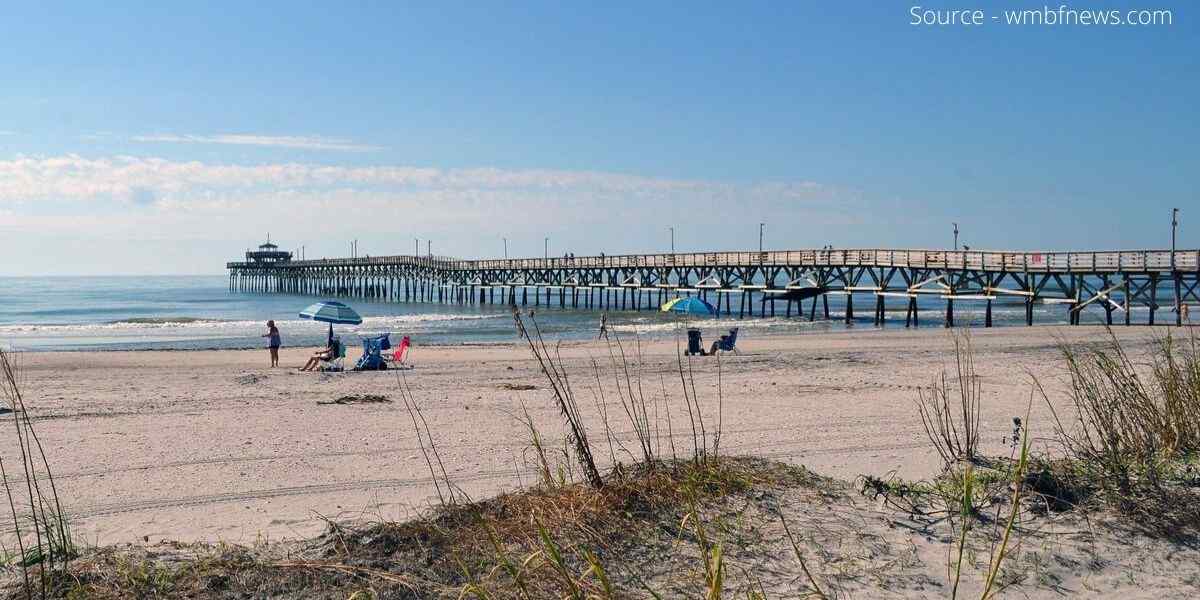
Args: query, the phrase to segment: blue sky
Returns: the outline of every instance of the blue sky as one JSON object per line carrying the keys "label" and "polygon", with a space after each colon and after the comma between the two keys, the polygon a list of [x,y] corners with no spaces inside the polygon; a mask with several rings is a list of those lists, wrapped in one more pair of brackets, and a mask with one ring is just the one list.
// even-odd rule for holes
{"label": "blue sky", "polygon": [[[435,252],[467,257],[498,255],[507,236],[511,255],[540,255],[547,235],[555,254],[663,251],[674,225],[679,250],[756,247],[759,221],[766,221],[768,247],[946,247],[952,220],[974,248],[1055,249],[1163,247],[1168,243],[1170,207],[1184,208],[1180,245],[1200,246],[1200,204],[1196,200],[1200,34],[1191,2],[1077,3],[1072,7],[1171,9],[1173,25],[1148,27],[1012,26],[992,22],[976,28],[911,26],[911,2],[655,4],[473,3],[431,5],[213,2],[162,6],[119,3],[0,7],[0,257],[0,274],[213,273],[268,231],[287,248],[305,245],[308,257],[340,255],[354,237],[365,254],[410,252],[413,238],[432,239]],[[950,4],[927,2],[927,8],[1042,8],[1033,2]]]}

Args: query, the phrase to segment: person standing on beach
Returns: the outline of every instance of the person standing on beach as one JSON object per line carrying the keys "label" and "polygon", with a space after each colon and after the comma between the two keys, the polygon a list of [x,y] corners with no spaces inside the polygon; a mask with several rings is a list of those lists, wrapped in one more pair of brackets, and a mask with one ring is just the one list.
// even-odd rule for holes
{"label": "person standing on beach", "polygon": [[272,368],[277,367],[279,359],[278,352],[281,345],[281,337],[278,329],[272,319],[267,322],[268,333],[261,337],[269,338],[269,347],[271,363]]}
{"label": "person standing on beach", "polygon": [[606,341],[608,337],[607,324],[607,317],[606,313],[602,313],[600,321],[599,334],[597,339],[606,339]]}

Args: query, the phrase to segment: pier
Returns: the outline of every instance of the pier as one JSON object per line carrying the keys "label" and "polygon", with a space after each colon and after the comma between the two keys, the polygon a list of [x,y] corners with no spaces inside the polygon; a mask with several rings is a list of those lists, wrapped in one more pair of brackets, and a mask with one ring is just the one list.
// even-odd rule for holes
{"label": "pier", "polygon": [[748,252],[719,252],[476,260],[410,255],[299,260],[269,243],[247,253],[244,261],[227,263],[230,291],[359,298],[373,301],[552,306],[600,310],[654,310],[675,296],[697,295],[712,303],[723,315],[792,317],[830,320],[829,296],[844,296],[844,321],[854,322],[856,310],[872,310],[876,326],[890,320],[889,304],[904,306],[905,326],[918,326],[923,315],[917,298],[936,298],[942,302],[936,316],[948,327],[955,325],[955,307],[971,302],[985,305],[984,326],[991,327],[993,302],[1003,298],[1025,305],[1026,325],[1034,325],[1034,304],[1061,305],[1071,324],[1079,324],[1084,310],[1102,314],[1105,323],[1131,325],[1134,307],[1147,308],[1144,324],[1183,324],[1183,305],[1200,302],[1200,250],[1143,250],[1056,252],[886,249],[837,249]]}

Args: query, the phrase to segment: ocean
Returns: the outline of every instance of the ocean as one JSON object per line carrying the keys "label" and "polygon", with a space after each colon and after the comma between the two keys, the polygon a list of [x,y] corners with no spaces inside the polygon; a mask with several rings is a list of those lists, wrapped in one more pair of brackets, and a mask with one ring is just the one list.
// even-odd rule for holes
{"label": "ocean", "polygon": [[[265,321],[276,320],[286,346],[315,346],[323,343],[327,325],[300,319],[297,312],[321,298],[307,296],[229,292],[225,276],[117,277],[0,277],[0,347],[22,351],[258,348],[265,346]],[[505,343],[517,340],[510,310],[502,305],[465,306],[454,304],[373,302],[343,299],[365,317],[362,325],[335,328],[343,338],[382,332],[412,336],[417,343],[436,345]],[[784,318],[781,302],[775,317],[759,318],[757,301],[754,318],[737,319],[737,301],[733,306],[734,316],[687,321],[656,311],[613,311],[608,313],[608,326],[615,331],[654,337],[673,336],[685,325],[702,327],[708,340],[729,327],[744,327],[743,335],[767,335],[843,329],[844,298],[830,295],[831,321]],[[596,337],[601,311],[532,306],[533,294],[529,304],[546,339],[574,340]],[[994,325],[1024,325],[1024,307],[1020,300],[998,301],[993,306]],[[921,327],[941,326],[945,306],[938,298],[921,299]],[[960,301],[955,306],[957,324],[983,324],[983,303]],[[849,327],[872,330],[873,301],[865,295],[855,302],[856,321]],[[1035,305],[1035,323],[1066,323],[1064,306]],[[904,301],[890,298],[887,327],[904,327]]]}

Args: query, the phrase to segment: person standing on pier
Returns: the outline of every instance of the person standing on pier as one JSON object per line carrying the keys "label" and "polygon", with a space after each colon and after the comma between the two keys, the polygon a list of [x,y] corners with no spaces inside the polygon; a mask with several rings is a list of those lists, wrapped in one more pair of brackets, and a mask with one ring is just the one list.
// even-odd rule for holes
{"label": "person standing on pier", "polygon": [[269,346],[271,365],[272,368],[277,367],[279,359],[278,352],[281,345],[281,337],[278,329],[272,319],[267,322],[268,333],[261,337],[269,338]]}

